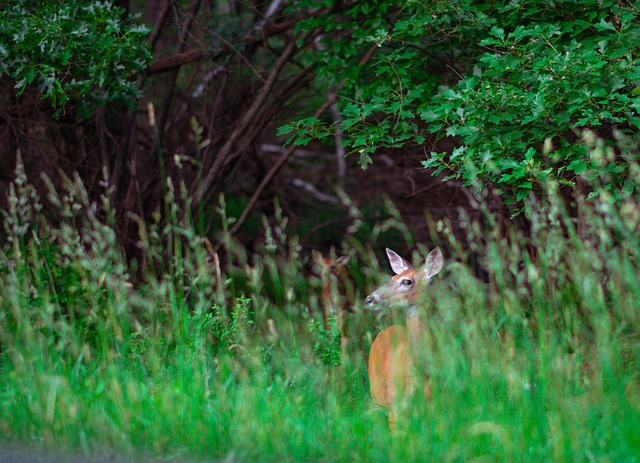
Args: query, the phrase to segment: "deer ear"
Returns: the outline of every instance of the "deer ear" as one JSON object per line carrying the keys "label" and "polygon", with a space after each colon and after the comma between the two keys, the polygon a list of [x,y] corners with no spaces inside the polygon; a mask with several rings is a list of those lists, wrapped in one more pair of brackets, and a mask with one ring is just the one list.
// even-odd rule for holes
{"label": "deer ear", "polygon": [[408,261],[401,257],[394,251],[386,247],[386,251],[389,261],[390,265],[395,274],[400,274],[412,268],[412,265]]}
{"label": "deer ear", "polygon": [[429,279],[434,276],[442,270],[443,264],[443,256],[441,251],[438,246],[429,253],[424,268],[424,279]]}
{"label": "deer ear", "polygon": [[312,251],[312,259],[314,263],[321,265],[325,262],[324,261],[322,254],[318,250],[314,249]]}

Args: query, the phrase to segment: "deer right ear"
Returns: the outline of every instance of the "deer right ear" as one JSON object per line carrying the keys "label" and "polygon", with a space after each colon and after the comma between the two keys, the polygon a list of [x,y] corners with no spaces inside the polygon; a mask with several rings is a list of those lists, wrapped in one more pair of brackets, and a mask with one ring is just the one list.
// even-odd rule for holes
{"label": "deer right ear", "polygon": [[424,270],[424,279],[429,279],[434,276],[442,270],[443,264],[443,256],[441,250],[436,246],[429,254],[426,260]]}
{"label": "deer right ear", "polygon": [[386,247],[386,251],[389,261],[390,265],[395,274],[400,274],[412,268],[412,265],[406,260],[400,256],[392,250]]}

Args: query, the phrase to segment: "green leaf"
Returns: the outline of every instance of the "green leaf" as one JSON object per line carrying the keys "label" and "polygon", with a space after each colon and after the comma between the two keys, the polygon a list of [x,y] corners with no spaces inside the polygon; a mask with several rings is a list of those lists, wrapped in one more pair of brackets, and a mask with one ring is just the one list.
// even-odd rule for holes
{"label": "green leaf", "polygon": [[359,165],[361,169],[366,170],[370,164],[371,165],[373,163],[372,159],[369,154],[362,152],[359,157],[358,162]]}
{"label": "green leaf", "polygon": [[588,165],[588,164],[586,159],[577,159],[571,162],[570,162],[567,168],[569,170],[576,173],[576,174],[580,174],[586,170]]}
{"label": "green leaf", "polygon": [[594,29],[601,31],[615,31],[616,29],[612,22],[608,21],[607,21],[603,18],[602,18],[599,23],[594,25]]}
{"label": "green leaf", "polygon": [[621,190],[621,192],[623,197],[627,197],[631,196],[636,188],[636,185],[634,181],[628,178],[625,178]]}
{"label": "green leaf", "polygon": [[532,190],[529,188],[522,188],[522,185],[516,192],[515,199],[518,201],[522,201],[526,199],[530,194]]}
{"label": "green leaf", "polygon": [[504,41],[505,35],[504,29],[494,26],[491,29],[491,34],[498,38],[502,41]]}
{"label": "green leaf", "polygon": [[281,136],[286,135],[294,131],[294,127],[290,124],[286,124],[277,128],[276,133],[277,136]]}

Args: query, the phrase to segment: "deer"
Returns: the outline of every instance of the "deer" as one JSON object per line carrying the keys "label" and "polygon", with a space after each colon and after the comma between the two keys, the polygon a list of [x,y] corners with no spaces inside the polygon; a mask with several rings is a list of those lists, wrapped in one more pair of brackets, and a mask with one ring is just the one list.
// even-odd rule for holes
{"label": "deer", "polygon": [[324,323],[325,329],[329,329],[329,320],[332,315],[336,314],[342,334],[342,326],[343,310],[347,310],[346,303],[348,289],[345,282],[348,277],[347,272],[347,265],[351,257],[347,255],[336,257],[332,247],[332,251],[330,257],[325,257],[317,250],[312,250],[312,258],[322,282],[322,303]]}
{"label": "deer", "polygon": [[371,310],[378,311],[384,308],[397,308],[405,311],[406,325],[392,325],[378,334],[370,348],[368,363],[368,372],[371,394],[374,402],[388,410],[388,424],[391,431],[395,431],[398,411],[402,400],[411,397],[419,386],[427,401],[431,401],[432,393],[428,376],[417,378],[414,352],[425,328],[420,306],[421,299],[431,278],[440,272],[443,266],[442,252],[437,246],[429,254],[423,267],[418,269],[391,249],[386,248],[386,253],[391,267],[395,275],[385,284],[374,291],[365,298],[365,307]]}
{"label": "deer", "polygon": [[349,295],[352,291],[352,286],[348,274],[347,265],[350,259],[350,255],[344,255],[336,257],[334,249],[332,248],[329,257],[325,257],[317,250],[312,250],[312,258],[322,283],[322,302],[324,325],[326,331],[330,329],[330,319],[334,314],[337,318],[338,327],[340,334],[340,341],[342,358],[345,357],[348,342],[345,331],[344,316],[344,312],[349,310],[348,303]]}

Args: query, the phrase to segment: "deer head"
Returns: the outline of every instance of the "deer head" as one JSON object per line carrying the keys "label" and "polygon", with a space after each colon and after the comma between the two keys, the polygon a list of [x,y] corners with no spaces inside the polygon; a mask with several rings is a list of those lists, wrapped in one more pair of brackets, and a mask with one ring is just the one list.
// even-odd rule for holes
{"label": "deer head", "polygon": [[411,307],[415,304],[420,294],[430,279],[442,269],[443,263],[443,257],[440,249],[436,247],[429,253],[424,266],[420,269],[413,268],[412,264],[387,247],[386,250],[390,265],[395,274],[388,282],[374,291],[365,298],[365,305],[372,310],[379,310],[384,307],[389,306],[406,306]]}

